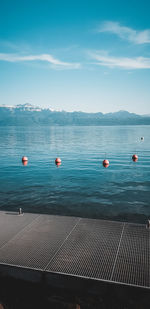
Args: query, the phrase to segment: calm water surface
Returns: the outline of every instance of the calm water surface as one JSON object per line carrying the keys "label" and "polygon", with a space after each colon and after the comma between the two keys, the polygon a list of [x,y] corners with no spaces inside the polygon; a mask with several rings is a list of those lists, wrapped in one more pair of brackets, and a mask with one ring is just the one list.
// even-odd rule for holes
{"label": "calm water surface", "polygon": [[[9,210],[11,211],[18,210],[20,206],[26,212],[33,212],[66,215],[129,221],[136,222],[145,222],[150,216],[150,126],[144,126],[86,127],[70,127],[0,127],[0,210]],[[110,165],[107,169],[102,166],[102,162],[105,157],[110,160]],[[62,158],[62,165],[58,168],[55,164],[55,159],[58,155]],[[23,166],[21,160],[23,155],[28,156],[29,161],[27,166]],[[132,154],[136,152],[139,157],[138,162],[132,162]],[[144,136],[144,141],[141,141],[141,136]]]}

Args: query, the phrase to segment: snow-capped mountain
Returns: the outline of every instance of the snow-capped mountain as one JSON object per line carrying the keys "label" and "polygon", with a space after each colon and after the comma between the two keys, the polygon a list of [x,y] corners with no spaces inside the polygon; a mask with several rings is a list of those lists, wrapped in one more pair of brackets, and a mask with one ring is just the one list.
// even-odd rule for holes
{"label": "snow-capped mountain", "polygon": [[29,103],[21,104],[15,106],[5,105],[0,105],[0,125],[150,125],[150,116],[146,115],[143,116],[132,113],[127,112],[122,110],[114,113],[110,113],[104,114],[100,112],[98,113],[85,113],[80,111],[76,112],[57,111],[50,108],[42,108],[38,106],[35,106]]}

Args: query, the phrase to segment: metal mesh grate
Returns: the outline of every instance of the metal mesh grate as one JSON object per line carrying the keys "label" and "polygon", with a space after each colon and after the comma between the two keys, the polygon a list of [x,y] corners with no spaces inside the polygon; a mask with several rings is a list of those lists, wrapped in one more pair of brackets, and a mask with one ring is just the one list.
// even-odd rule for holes
{"label": "metal mesh grate", "polygon": [[29,269],[35,269],[49,273],[51,272],[95,279],[105,280],[146,287],[150,287],[150,273],[149,269],[150,253],[149,239],[150,231],[143,225],[122,223],[118,222],[88,219],[81,219],[73,217],[66,217],[47,215],[24,214],[22,217],[15,214],[0,212],[0,265],[5,264],[11,266],[24,267]]}
{"label": "metal mesh grate", "polygon": [[52,271],[65,273],[94,278],[106,279],[110,279],[113,266],[118,246],[123,225],[122,223],[109,222],[107,221],[82,219],[77,226],[71,234],[61,249],[50,263],[47,268],[48,271]]}
{"label": "metal mesh grate", "polygon": [[116,264],[112,278],[112,280],[125,283],[130,284],[145,286],[150,286],[149,283],[149,230],[142,225],[138,225],[126,224],[125,227],[118,256],[117,259]]}
{"label": "metal mesh grate", "polygon": [[34,214],[30,214],[18,215],[17,213],[13,213],[5,212],[0,211],[0,247],[2,246],[13,237],[17,234],[24,228],[30,224],[32,223],[32,221],[36,219],[39,215]]}
{"label": "metal mesh grate", "polygon": [[0,263],[3,263],[15,265],[43,270],[48,263],[52,256],[53,256],[69,233],[72,228],[76,223],[80,219],[74,218],[64,218],[66,217],[48,216],[40,215],[33,223],[33,224],[29,226],[12,239],[4,246],[0,250]]}

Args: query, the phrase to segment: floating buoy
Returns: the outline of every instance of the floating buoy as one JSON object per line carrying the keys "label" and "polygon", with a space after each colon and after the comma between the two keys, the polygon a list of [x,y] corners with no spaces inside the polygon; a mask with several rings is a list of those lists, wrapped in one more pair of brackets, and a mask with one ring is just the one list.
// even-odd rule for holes
{"label": "floating buoy", "polygon": [[22,159],[22,163],[25,167],[28,163],[28,158],[25,156],[23,156]]}
{"label": "floating buoy", "polygon": [[144,141],[144,137],[141,137],[141,141]]}
{"label": "floating buoy", "polygon": [[61,160],[58,156],[55,160],[55,164],[57,165],[58,168],[61,164]]}
{"label": "floating buoy", "polygon": [[135,163],[136,162],[138,161],[138,157],[135,153],[132,157],[132,159]]}
{"label": "floating buoy", "polygon": [[61,160],[58,156],[55,160],[55,163],[61,163]]}
{"label": "floating buoy", "polygon": [[58,168],[61,164],[61,162],[56,163],[55,161],[55,163]]}
{"label": "floating buoy", "polygon": [[28,161],[28,158],[25,156],[22,157],[22,162],[27,161]]}
{"label": "floating buoy", "polygon": [[28,161],[22,161],[22,165],[26,166],[28,163]]}
{"label": "floating buoy", "polygon": [[109,165],[109,160],[105,159],[104,161],[103,159],[103,165],[106,169]]}

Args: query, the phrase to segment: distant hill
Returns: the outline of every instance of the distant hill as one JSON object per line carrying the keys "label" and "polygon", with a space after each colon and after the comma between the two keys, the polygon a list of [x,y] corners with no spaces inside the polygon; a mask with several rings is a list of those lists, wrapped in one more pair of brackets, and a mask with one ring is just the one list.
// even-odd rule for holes
{"label": "distant hill", "polygon": [[34,106],[28,103],[20,105],[12,106],[0,106],[0,126],[10,125],[11,126],[15,125],[19,126],[34,125],[63,125],[61,126],[70,125],[86,126],[93,125],[150,125],[150,115],[144,116],[139,115],[125,111],[120,111],[113,113],[102,114],[101,112],[95,113],[73,112],[59,111],[52,110],[51,108],[42,108]]}

